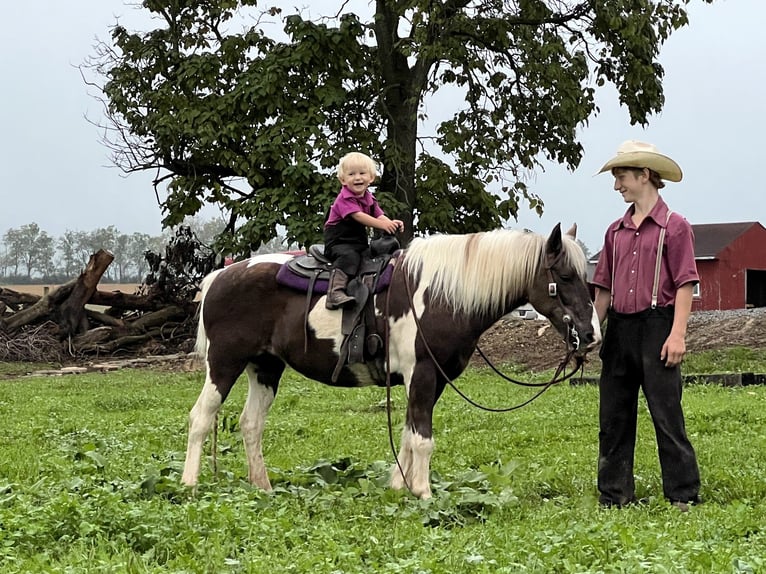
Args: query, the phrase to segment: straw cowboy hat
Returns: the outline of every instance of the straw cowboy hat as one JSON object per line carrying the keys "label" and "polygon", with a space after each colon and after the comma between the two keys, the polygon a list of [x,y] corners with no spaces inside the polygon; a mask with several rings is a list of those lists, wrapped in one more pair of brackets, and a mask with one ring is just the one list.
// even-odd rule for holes
{"label": "straw cowboy hat", "polygon": [[629,140],[620,145],[615,157],[606,162],[598,173],[609,171],[617,167],[647,168],[657,172],[664,181],[679,182],[682,178],[682,171],[679,165],[672,159],[659,153],[654,145],[634,140]]}

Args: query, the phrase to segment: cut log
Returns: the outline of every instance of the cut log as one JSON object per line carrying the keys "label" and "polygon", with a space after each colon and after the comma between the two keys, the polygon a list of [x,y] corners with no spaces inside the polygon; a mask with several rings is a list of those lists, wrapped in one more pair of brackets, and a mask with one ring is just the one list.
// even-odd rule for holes
{"label": "cut log", "polygon": [[[113,332],[101,332],[100,335],[106,334],[103,340],[99,341],[97,335],[94,331],[99,331],[102,329],[110,329],[112,328],[101,328],[93,329],[84,335],[80,335],[75,340],[75,345],[78,352],[89,354],[94,353],[102,354],[115,352],[116,350],[146,342],[152,338],[151,334],[128,335],[122,336],[112,339]],[[92,340],[88,340],[90,332],[94,335]],[[79,337],[85,337],[80,340]]]}
{"label": "cut log", "polygon": [[72,339],[72,345],[75,351],[80,352],[88,352],[89,349],[96,349],[98,345],[102,344],[115,336],[116,332],[113,327],[105,326],[103,327],[97,327],[77,336]]}
{"label": "cut log", "polygon": [[127,327],[126,321],[117,317],[90,309],[86,309],[86,314],[88,318],[104,325],[114,327],[126,331]]}
{"label": "cut log", "polygon": [[178,306],[168,306],[151,313],[147,313],[140,317],[130,322],[130,329],[135,332],[146,331],[154,327],[160,327],[169,321],[181,319],[186,317],[186,312]]}
{"label": "cut log", "polygon": [[69,296],[56,309],[55,316],[65,335],[75,335],[88,330],[88,323],[85,311],[85,305],[94,293],[103,274],[114,259],[113,255],[107,251],[102,249],[92,255],[85,269],[77,279]]}
{"label": "cut log", "polygon": [[56,304],[67,297],[74,287],[75,281],[70,281],[40,298],[37,302],[30,306],[19,311],[12,316],[4,320],[4,330],[11,332],[18,330],[21,327],[35,322],[41,319],[50,317],[53,310]]}
{"label": "cut log", "polygon": [[127,294],[117,291],[108,292],[100,290],[95,290],[88,303],[94,305],[124,309],[142,311],[152,311],[157,309],[163,305],[152,295],[143,295]]}
{"label": "cut log", "polygon": [[31,305],[39,301],[41,297],[33,294],[17,292],[11,289],[0,287],[0,300],[6,304],[16,309],[22,305]]}

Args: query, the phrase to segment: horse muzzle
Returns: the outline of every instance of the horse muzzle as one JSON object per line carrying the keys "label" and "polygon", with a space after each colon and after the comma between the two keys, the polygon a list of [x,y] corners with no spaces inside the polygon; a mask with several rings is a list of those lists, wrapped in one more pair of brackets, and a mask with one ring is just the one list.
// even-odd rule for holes
{"label": "horse muzzle", "polygon": [[577,355],[583,356],[595,348],[601,342],[601,336],[600,327],[596,321],[590,326],[593,328],[587,329],[585,333],[580,333],[574,323],[574,322],[569,314],[565,314],[562,318],[566,328],[566,341],[571,350]]}

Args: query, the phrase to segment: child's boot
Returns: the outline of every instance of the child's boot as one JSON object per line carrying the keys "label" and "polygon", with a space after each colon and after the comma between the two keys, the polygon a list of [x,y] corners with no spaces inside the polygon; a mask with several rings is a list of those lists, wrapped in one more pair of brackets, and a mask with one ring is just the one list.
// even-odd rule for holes
{"label": "child's boot", "polygon": [[348,276],[340,269],[333,268],[330,275],[327,295],[326,300],[326,308],[332,310],[349,305],[355,302],[354,297],[350,296],[346,293],[346,289],[348,282]]}

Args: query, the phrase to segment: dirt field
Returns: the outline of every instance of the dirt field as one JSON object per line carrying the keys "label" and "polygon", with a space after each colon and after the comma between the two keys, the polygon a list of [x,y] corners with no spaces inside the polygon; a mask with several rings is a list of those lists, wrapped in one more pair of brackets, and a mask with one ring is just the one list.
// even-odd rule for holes
{"label": "dirt field", "polygon": [[[483,335],[479,345],[482,350],[494,363],[511,362],[522,365],[532,370],[542,370],[556,367],[565,356],[565,346],[559,335],[546,320],[533,320],[505,319],[498,322]],[[755,348],[766,348],[766,308],[744,310],[697,312],[690,317],[687,335],[687,351],[692,352],[741,346]],[[587,360],[595,367],[601,365],[596,353],[592,353]],[[481,357],[475,357],[474,364],[483,364]]]}
{"label": "dirt field", "polygon": [[[17,292],[26,293],[42,296],[47,288],[52,291],[60,285],[22,285],[0,284],[0,287],[10,289]],[[120,283],[99,283],[97,289],[105,292],[118,291],[128,294],[134,294],[139,285],[135,283],[122,284]]]}

